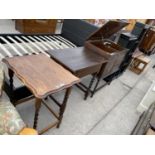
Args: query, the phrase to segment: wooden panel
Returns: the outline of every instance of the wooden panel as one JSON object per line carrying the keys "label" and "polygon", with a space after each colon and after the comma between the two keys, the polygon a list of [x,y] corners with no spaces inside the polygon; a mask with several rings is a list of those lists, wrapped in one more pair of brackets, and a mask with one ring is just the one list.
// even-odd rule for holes
{"label": "wooden panel", "polygon": [[3,59],[3,63],[4,61],[12,71],[13,70],[17,76],[33,93],[36,97],[41,98],[45,97],[48,95],[56,92],[71,86],[74,84],[79,82],[79,79],[73,75],[68,71],[54,61],[43,54],[38,54],[40,55],[36,55],[17,57]]}
{"label": "wooden panel", "polygon": [[19,19],[21,20],[16,20],[16,30],[17,30],[23,33],[55,33],[55,32],[57,21],[56,19],[47,20],[45,19],[35,19],[29,20],[31,19],[27,20],[29,19]]}
{"label": "wooden panel", "polygon": [[55,28],[51,27],[49,28],[43,27],[44,28],[37,27],[35,28],[31,27],[33,28],[29,27],[25,27],[24,29],[24,33],[35,34],[48,33],[54,33],[55,32]]}

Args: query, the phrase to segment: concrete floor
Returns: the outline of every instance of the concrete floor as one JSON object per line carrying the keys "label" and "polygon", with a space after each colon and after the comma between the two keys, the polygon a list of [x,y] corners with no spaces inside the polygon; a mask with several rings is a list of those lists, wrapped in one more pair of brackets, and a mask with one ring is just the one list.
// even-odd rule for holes
{"label": "concrete floor", "polygon": [[[45,133],[49,135],[61,135],[65,134],[69,135],[78,134],[90,134],[97,135],[104,134],[121,135],[130,134],[136,123],[140,115],[136,110],[137,107],[153,80],[155,80],[155,70],[152,69],[153,64],[155,64],[155,56],[153,55],[149,58],[151,58],[151,62],[146,70],[142,74],[138,75],[128,70],[120,77],[112,82],[111,85],[105,87],[101,90],[92,98],[90,98],[86,101],[83,100],[83,93],[78,89],[75,86],[69,99],[62,123],[59,129],[54,128]],[[23,119],[28,126],[32,126],[33,122],[34,112],[34,100],[30,101],[17,106],[17,108]],[[46,125],[55,120],[54,117],[52,117],[43,105],[40,112],[39,123],[39,129],[41,129]],[[7,27],[9,31],[15,33],[14,28],[14,24],[7,20],[5,21],[0,20],[0,33],[7,32]],[[49,105],[54,107],[55,110],[57,110],[53,102],[49,98],[48,103]],[[61,91],[60,93],[55,95],[59,99],[61,99],[63,94]],[[1,23],[5,23],[5,22],[10,24],[5,26],[6,25],[1,26]],[[88,82],[89,78],[88,77],[83,80]],[[3,98],[5,99],[8,97],[4,94]]]}

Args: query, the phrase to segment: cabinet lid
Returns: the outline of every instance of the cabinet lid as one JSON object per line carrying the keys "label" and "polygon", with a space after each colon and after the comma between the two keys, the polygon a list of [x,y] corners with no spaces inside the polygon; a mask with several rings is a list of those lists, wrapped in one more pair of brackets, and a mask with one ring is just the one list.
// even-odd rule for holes
{"label": "cabinet lid", "polygon": [[128,25],[130,23],[128,23],[124,21],[111,21],[113,20],[109,21],[106,23],[100,28],[90,35],[87,40],[98,40],[105,39],[110,37],[114,34],[120,30],[124,27]]}

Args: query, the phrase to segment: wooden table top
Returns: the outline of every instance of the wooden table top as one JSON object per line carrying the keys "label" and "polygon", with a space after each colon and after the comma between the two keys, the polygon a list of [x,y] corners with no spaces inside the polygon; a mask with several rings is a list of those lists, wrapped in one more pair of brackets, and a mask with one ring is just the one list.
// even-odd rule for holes
{"label": "wooden table top", "polygon": [[24,84],[24,85],[31,90],[35,97],[39,98],[43,98],[53,93],[57,92],[61,90],[69,87],[79,82],[79,79],[60,65],[50,58],[49,58],[43,54],[38,54],[40,55],[32,55],[19,57],[7,58],[3,59],[3,62],[7,64],[7,65],[16,75]]}
{"label": "wooden table top", "polygon": [[[106,63],[107,61],[103,56],[99,55],[99,54],[89,50],[89,49],[83,47],[80,47],[76,48],[72,48],[60,50],[48,50],[47,53],[49,53],[51,57],[52,58],[69,70],[73,73],[73,74],[78,75],[77,73],[81,72],[83,76],[88,75],[95,72],[95,70],[99,69],[103,63]],[[85,75],[84,73],[85,71]]]}

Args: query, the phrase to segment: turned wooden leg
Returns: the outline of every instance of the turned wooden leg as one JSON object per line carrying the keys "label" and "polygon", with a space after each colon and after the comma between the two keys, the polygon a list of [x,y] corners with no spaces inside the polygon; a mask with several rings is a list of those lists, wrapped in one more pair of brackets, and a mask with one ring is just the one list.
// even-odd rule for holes
{"label": "turned wooden leg", "polygon": [[93,76],[91,80],[88,88],[85,94],[84,100],[86,100],[91,90],[91,88],[95,79],[97,74],[95,74],[97,73],[93,74]]}
{"label": "turned wooden leg", "polygon": [[71,87],[67,88],[64,98],[63,102],[60,108],[59,118],[59,122],[57,126],[57,128],[59,128],[63,117],[63,114],[65,110],[69,96],[71,92]]}
{"label": "turned wooden leg", "polygon": [[10,68],[8,71],[10,86],[12,92],[13,90],[13,86],[14,88],[13,83],[13,79],[14,73]]}
{"label": "turned wooden leg", "polygon": [[98,77],[96,84],[91,94],[91,97],[93,97],[98,86],[100,81],[101,81],[101,77]]}
{"label": "turned wooden leg", "polygon": [[14,99],[14,83],[13,85],[14,80],[13,82],[14,72],[10,69],[8,69],[9,80],[10,94],[10,100],[15,106]]}
{"label": "turned wooden leg", "polygon": [[35,112],[34,123],[33,128],[36,129],[37,129],[38,122],[38,118],[41,105],[42,100],[38,98],[36,98],[35,103]]}

